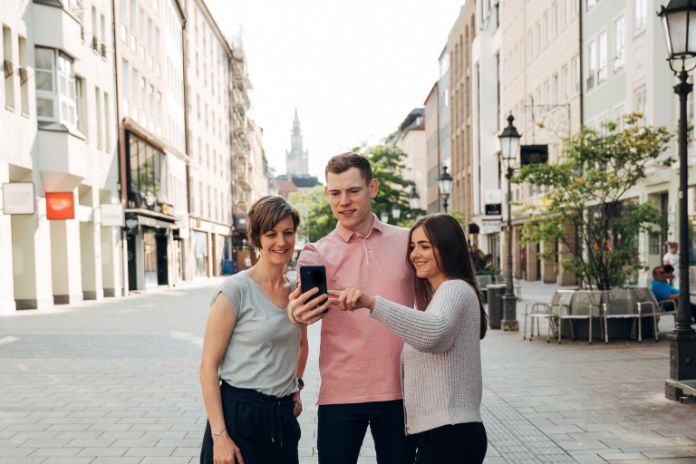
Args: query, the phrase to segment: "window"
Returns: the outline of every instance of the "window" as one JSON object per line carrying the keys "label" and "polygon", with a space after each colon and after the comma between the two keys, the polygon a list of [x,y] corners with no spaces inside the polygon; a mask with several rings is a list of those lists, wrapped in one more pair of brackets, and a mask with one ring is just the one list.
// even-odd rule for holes
{"label": "window", "polygon": [[14,90],[14,68],[12,44],[12,34],[9,27],[3,26],[3,70],[5,89],[5,105],[7,109],[14,110],[15,105]]}
{"label": "window", "polygon": [[588,90],[594,88],[597,83],[597,53],[598,43],[597,39],[593,39],[588,43],[587,58],[587,66],[588,70],[587,77],[587,84],[586,86]]}
{"label": "window", "polygon": [[74,72],[73,60],[67,54],[48,48],[36,47],[35,57],[36,65],[37,116],[40,121],[58,121],[70,128],[77,128],[77,99],[76,80]]}
{"label": "window", "polygon": [[598,64],[597,68],[598,72],[598,83],[604,82],[607,78],[607,32],[602,32],[599,37],[598,42]]}
{"label": "window", "polygon": [[110,150],[111,143],[110,122],[110,113],[109,94],[106,92],[103,93],[104,101],[103,109],[104,113],[104,132],[105,146],[106,152]]}
{"label": "window", "polygon": [[623,69],[625,57],[625,20],[623,15],[614,22],[615,38],[615,48],[614,67],[614,71],[617,72]]}
{"label": "window", "polygon": [[100,88],[95,86],[95,92],[96,114],[97,118],[96,122],[97,126],[96,128],[97,136],[97,147],[101,149],[104,145],[103,115],[102,98]]}
{"label": "window", "polygon": [[644,125],[647,121],[645,114],[647,106],[647,90],[646,86],[641,86],[634,91],[633,96],[633,106],[634,112],[640,113],[644,116],[642,118],[642,122]]}
{"label": "window", "polygon": [[647,20],[647,0],[634,0],[634,33],[637,33],[641,31],[645,28]]}
{"label": "window", "polygon": [[581,84],[580,79],[580,61],[577,55],[573,58],[571,66],[572,82],[573,83],[572,90],[573,95],[579,93]]}
{"label": "window", "polygon": [[561,96],[564,102],[569,98],[569,89],[568,68],[567,64],[562,67],[560,80]]}
{"label": "window", "polygon": [[552,40],[557,36],[559,29],[559,10],[558,3],[554,2],[552,6],[551,23],[551,30],[550,35]]}
{"label": "window", "polygon": [[596,2],[597,4],[599,0],[586,0],[586,11],[588,11],[596,5]]}
{"label": "window", "polygon": [[18,39],[19,65],[18,72],[20,83],[20,95],[21,113],[26,116],[29,114],[29,100],[28,77],[26,50],[26,39],[20,35]]}
{"label": "window", "polygon": [[77,129],[84,135],[87,140],[88,136],[88,126],[87,111],[86,86],[84,78],[76,77],[75,81],[76,83],[76,94],[77,100],[76,105],[78,114],[77,123]]}

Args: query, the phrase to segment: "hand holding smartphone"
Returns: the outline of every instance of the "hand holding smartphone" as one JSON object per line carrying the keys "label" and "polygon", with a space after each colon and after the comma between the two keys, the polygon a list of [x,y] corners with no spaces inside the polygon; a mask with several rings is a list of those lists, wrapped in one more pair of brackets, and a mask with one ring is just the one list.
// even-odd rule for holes
{"label": "hand holding smartphone", "polygon": [[301,292],[304,293],[316,287],[320,290],[315,296],[328,293],[325,267],[321,265],[314,265],[310,266],[304,266],[300,267],[300,278]]}

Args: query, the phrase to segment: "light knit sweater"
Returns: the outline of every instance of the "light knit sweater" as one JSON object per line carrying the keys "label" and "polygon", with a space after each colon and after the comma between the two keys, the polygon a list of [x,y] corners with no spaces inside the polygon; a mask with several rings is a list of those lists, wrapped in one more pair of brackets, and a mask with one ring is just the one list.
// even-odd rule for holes
{"label": "light knit sweater", "polygon": [[482,391],[482,382],[480,352],[480,306],[475,290],[467,283],[461,280],[448,280],[440,285],[425,311],[420,311],[377,297],[371,316],[385,324],[405,342],[401,357],[401,372],[407,434],[414,434],[446,425],[473,422],[481,422],[480,409]]}

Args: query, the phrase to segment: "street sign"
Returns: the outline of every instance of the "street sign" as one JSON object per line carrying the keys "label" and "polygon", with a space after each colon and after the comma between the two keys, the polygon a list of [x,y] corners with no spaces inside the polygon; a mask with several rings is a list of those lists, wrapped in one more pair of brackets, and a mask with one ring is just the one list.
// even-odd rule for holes
{"label": "street sign", "polygon": [[502,206],[501,202],[496,204],[486,204],[485,207],[485,215],[488,216],[498,216],[502,214]]}
{"label": "street sign", "polygon": [[481,234],[487,234],[500,233],[502,226],[502,221],[484,221],[481,226]]}
{"label": "street sign", "polygon": [[523,166],[531,164],[535,164],[546,163],[548,160],[548,145],[522,145],[520,148],[520,155],[521,165]]}

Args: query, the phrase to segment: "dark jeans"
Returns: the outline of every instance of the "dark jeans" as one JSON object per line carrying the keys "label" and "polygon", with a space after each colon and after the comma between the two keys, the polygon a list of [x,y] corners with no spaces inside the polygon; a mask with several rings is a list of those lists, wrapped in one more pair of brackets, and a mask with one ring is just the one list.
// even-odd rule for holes
{"label": "dark jeans", "polygon": [[[265,395],[253,390],[236,388],[222,382],[221,389],[223,411],[227,432],[239,448],[245,464],[298,464],[298,444],[300,437],[300,427],[293,413],[294,404],[292,395],[281,398]],[[200,464],[213,464],[213,442],[209,422],[205,431],[200,459]]]}
{"label": "dark jeans", "polygon": [[483,462],[487,448],[487,436],[483,424],[478,422],[472,422],[440,427],[413,435],[417,447],[415,464],[479,464]]}
{"label": "dark jeans", "polygon": [[412,464],[414,457],[414,445],[411,439],[405,435],[403,401],[392,401],[350,404],[322,405],[318,406],[318,440],[319,464],[355,464],[368,426],[370,427],[375,446],[378,464]]}

